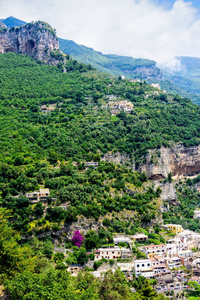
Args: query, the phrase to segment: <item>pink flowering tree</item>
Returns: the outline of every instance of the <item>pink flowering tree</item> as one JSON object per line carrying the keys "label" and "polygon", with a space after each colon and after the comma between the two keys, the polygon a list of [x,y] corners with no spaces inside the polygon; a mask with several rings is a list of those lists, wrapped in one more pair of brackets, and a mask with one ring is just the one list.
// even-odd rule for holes
{"label": "pink flowering tree", "polygon": [[77,231],[75,231],[72,239],[73,243],[80,248],[84,240],[83,236],[82,235],[79,231],[78,229]]}

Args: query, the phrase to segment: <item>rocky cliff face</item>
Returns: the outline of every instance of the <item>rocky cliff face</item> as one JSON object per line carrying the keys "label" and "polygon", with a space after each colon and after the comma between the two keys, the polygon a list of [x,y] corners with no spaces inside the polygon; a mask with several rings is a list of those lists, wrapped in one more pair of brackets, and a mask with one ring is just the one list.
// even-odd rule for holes
{"label": "rocky cliff face", "polygon": [[194,176],[200,173],[200,145],[192,147],[187,148],[179,144],[170,148],[166,148],[162,147],[161,149],[157,150],[150,150],[146,157],[146,163],[138,168],[141,171],[145,171],[149,179],[156,180],[160,180],[166,178],[171,171],[172,175],[178,178],[186,176]]}
{"label": "rocky cliff face", "polygon": [[153,65],[149,67],[144,66],[140,67],[137,67],[137,68],[133,70],[123,72],[126,74],[135,74],[139,75],[144,79],[149,79],[164,80],[164,77],[161,70],[156,67],[156,65]]}
{"label": "rocky cliff face", "polygon": [[64,59],[64,56],[59,53],[59,44],[58,39],[55,32],[51,26],[44,22],[39,21],[31,23],[18,27],[14,27],[10,29],[6,28],[5,29],[5,25],[0,27],[0,53],[12,52],[30,55],[35,59],[51,65],[57,65],[59,61]]}
{"label": "rocky cliff face", "polygon": [[135,164],[128,155],[124,154],[119,153],[121,152],[115,152],[117,153],[112,154],[114,153],[106,153],[104,157],[102,159],[103,161],[112,162],[116,164],[125,164],[129,166],[130,167],[135,170]]}
{"label": "rocky cliff face", "polygon": [[187,148],[180,144],[176,144],[170,148],[161,147],[161,149],[149,150],[148,154],[145,157],[145,163],[136,168],[134,161],[131,161],[129,156],[118,153],[113,154],[108,152],[103,158],[103,160],[111,162],[125,164],[132,168],[133,170],[142,172],[145,171],[149,179],[154,180],[162,180],[168,177],[169,172],[173,174],[171,175],[177,178],[199,175],[200,171],[200,146],[189,147]]}

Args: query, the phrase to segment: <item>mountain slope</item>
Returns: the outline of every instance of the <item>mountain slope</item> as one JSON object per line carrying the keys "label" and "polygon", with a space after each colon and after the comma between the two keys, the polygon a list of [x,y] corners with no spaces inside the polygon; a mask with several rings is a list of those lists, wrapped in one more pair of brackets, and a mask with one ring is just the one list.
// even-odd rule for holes
{"label": "mountain slope", "polygon": [[[167,91],[192,99],[193,102],[199,104],[200,102],[200,90],[199,86],[200,81],[199,77],[200,73],[200,59],[189,57],[178,57],[181,66],[179,71],[172,72],[164,68],[161,70],[156,67],[156,63],[153,61],[145,59],[135,59],[130,57],[115,55],[105,55],[86,46],[76,44],[76,43],[70,40],[63,39],[59,39],[60,48],[64,53],[69,55],[81,63],[90,64],[98,70],[117,76],[123,75],[127,78],[132,79],[144,79],[150,82],[159,83],[161,87]],[[13,17],[9,17],[1,20],[9,28],[26,24],[26,22]],[[163,71],[165,76],[163,77],[162,71]]]}
{"label": "mountain slope", "polygon": [[200,97],[195,94],[199,94],[197,89],[197,93],[192,93],[190,89],[187,89],[187,83],[181,85],[179,80],[174,80],[169,74],[164,71],[165,76],[163,76],[162,72],[163,71],[156,67],[156,62],[146,59],[135,59],[131,57],[115,55],[105,55],[100,52],[94,50],[85,46],[76,44],[74,41],[63,39],[59,39],[60,48],[65,54],[69,54],[72,58],[78,61],[83,63],[90,64],[98,70],[117,76],[123,75],[127,78],[132,79],[145,79],[149,83],[159,83],[162,89],[164,89],[168,92],[180,95],[184,97],[188,97],[195,103],[200,103]]}
{"label": "mountain slope", "polygon": [[10,28],[17,26],[24,25],[27,23],[14,17],[11,16],[7,18],[2,20],[2,24],[3,23],[9,28]]}
{"label": "mountain slope", "polygon": [[131,57],[115,55],[105,55],[100,52],[94,50],[85,46],[77,44],[71,40],[59,39],[60,48],[65,54],[69,54],[72,58],[78,61],[83,63],[90,64],[98,70],[114,75],[118,76],[123,75],[128,78],[155,79],[161,80],[163,78],[162,73],[156,66],[156,64],[154,61],[146,59],[135,59]]}
{"label": "mountain slope", "polygon": [[162,69],[164,73],[166,79],[170,81],[175,84],[188,93],[195,95],[200,95],[200,58],[192,57],[177,57],[177,58],[179,62],[179,66],[177,70],[172,70],[164,68]]}

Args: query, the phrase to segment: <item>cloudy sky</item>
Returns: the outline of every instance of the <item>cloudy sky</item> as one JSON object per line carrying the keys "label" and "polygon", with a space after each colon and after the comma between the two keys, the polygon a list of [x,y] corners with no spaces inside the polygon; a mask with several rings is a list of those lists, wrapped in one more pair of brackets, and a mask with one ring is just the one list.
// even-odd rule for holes
{"label": "cloudy sky", "polygon": [[52,27],[56,29],[59,37],[73,40],[77,43],[93,48],[104,53],[113,53],[123,55],[153,59],[162,64],[173,64],[176,62],[173,58],[176,56],[193,56],[200,57],[200,0],[94,0],[0,0],[0,18],[5,18],[9,16],[13,16],[27,22],[41,20],[48,22]]}

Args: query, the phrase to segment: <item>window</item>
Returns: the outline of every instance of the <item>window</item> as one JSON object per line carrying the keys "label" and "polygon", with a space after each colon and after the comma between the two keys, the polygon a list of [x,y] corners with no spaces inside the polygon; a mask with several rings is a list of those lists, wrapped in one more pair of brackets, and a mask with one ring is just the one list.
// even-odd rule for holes
{"label": "window", "polygon": [[146,265],[142,264],[142,268],[143,267]]}
{"label": "window", "polygon": [[147,266],[150,266],[150,263],[148,263]]}
{"label": "window", "polygon": [[138,263],[137,265],[138,269],[140,265]]}

